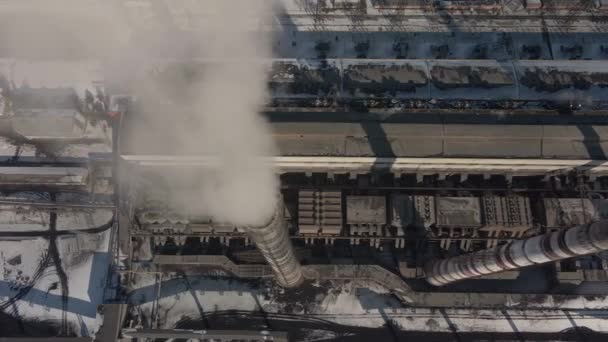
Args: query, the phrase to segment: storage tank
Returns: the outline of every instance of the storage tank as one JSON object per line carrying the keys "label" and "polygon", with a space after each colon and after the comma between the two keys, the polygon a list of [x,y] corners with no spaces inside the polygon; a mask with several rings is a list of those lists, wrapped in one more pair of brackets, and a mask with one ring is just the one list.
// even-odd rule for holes
{"label": "storage tank", "polygon": [[265,226],[249,226],[244,228],[256,246],[272,269],[279,284],[284,287],[295,287],[301,284],[304,279],[301,266],[294,253],[285,224],[282,213],[282,205],[278,205],[273,216]]}
{"label": "storage tank", "polygon": [[441,286],[464,279],[510,270],[537,264],[543,264],[573,257],[596,253],[601,251],[608,250],[608,219],[597,222],[532,237],[527,239],[513,241],[504,245],[469,254],[427,263],[425,268],[427,281],[432,285]]}

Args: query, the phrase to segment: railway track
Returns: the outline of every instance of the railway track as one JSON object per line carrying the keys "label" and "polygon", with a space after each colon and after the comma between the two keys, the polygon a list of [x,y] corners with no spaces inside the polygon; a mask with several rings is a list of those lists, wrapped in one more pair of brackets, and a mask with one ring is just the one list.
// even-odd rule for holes
{"label": "railway track", "polygon": [[[575,12],[568,15],[547,14],[523,15],[487,14],[489,15],[471,14],[449,14],[449,17],[453,19],[466,20],[473,27],[475,20],[510,20],[533,19],[563,20],[571,21],[573,17],[582,20],[597,20],[600,18],[608,18],[608,13],[595,15],[581,14],[585,11],[580,11],[579,15]],[[438,13],[430,13],[426,14],[405,14],[401,15],[381,14],[368,14],[364,16],[371,19],[378,18],[385,18],[389,17],[393,18],[418,19],[432,20],[434,18],[439,18]],[[324,18],[330,19],[343,18],[349,18],[348,14],[320,14]],[[294,14],[290,13],[288,17],[293,18],[310,19],[312,14]],[[282,17],[278,16],[279,20],[283,23]],[[283,20],[289,20],[287,18]],[[284,22],[287,24],[290,22]]]}

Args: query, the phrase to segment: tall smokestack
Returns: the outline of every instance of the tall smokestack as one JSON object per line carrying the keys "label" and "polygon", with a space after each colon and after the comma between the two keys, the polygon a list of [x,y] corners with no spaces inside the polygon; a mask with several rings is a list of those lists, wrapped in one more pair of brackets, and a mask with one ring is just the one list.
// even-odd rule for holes
{"label": "tall smokestack", "polygon": [[282,212],[282,206],[278,205],[273,216],[268,223],[262,226],[250,226],[246,227],[246,231],[273,270],[276,280],[281,286],[290,288],[295,287],[301,284],[303,280],[303,275],[300,263],[296,258],[284,223]]}
{"label": "tall smokestack", "polygon": [[608,220],[603,220],[595,223],[571,228],[526,239],[511,242],[505,245],[469,254],[437,261],[430,261],[425,268],[427,281],[432,285],[441,286],[464,279],[515,269],[537,264],[542,264],[579,256],[596,253],[601,251],[608,250]]}

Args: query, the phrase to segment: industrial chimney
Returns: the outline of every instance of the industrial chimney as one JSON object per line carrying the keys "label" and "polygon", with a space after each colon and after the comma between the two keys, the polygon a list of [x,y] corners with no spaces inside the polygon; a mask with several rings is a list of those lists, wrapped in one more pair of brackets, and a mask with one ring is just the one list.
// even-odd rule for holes
{"label": "industrial chimney", "polygon": [[517,240],[501,246],[469,254],[427,263],[425,268],[427,281],[432,285],[441,286],[464,279],[515,269],[537,264],[542,264],[578,256],[596,253],[608,249],[608,221],[604,220],[595,223],[562,230],[522,240]]}
{"label": "industrial chimney", "polygon": [[277,281],[281,286],[290,288],[300,285],[304,279],[301,266],[299,262],[296,258],[284,223],[282,212],[282,205],[278,205],[273,216],[266,225],[257,227],[251,226],[245,228],[248,234],[273,270]]}

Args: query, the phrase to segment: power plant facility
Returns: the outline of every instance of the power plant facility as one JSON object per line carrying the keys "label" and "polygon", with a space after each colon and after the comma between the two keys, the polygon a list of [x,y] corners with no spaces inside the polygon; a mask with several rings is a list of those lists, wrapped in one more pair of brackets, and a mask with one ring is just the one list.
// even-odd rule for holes
{"label": "power plant facility", "polygon": [[112,342],[117,341],[303,341],[608,341],[608,1],[602,0],[113,0],[5,0],[0,3],[0,341]]}

